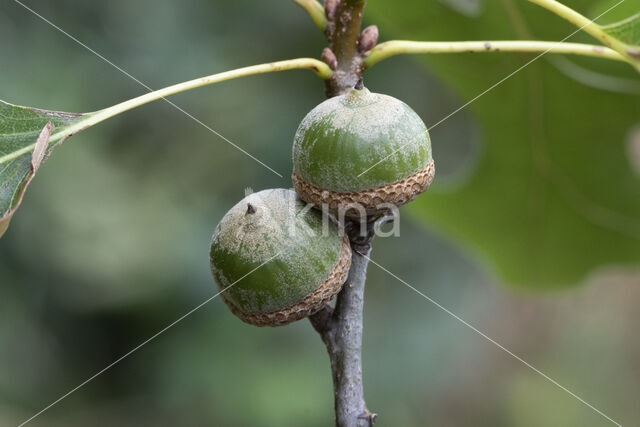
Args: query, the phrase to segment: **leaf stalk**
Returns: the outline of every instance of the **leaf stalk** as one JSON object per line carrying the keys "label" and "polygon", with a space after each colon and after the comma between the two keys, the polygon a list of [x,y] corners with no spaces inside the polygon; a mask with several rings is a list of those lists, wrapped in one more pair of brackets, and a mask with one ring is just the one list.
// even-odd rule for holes
{"label": "leaf stalk", "polygon": [[323,6],[319,2],[315,0],[292,0],[307,12],[310,16],[313,21],[320,30],[324,31],[328,22],[325,13]]}
{"label": "leaf stalk", "polygon": [[598,45],[527,40],[519,41],[467,41],[445,42],[428,42],[396,40],[382,43],[373,48],[364,61],[364,66],[368,68],[389,57],[401,54],[431,54],[454,53],[501,52],[533,52],[563,54],[572,54],[602,58],[619,61],[627,61],[627,59],[612,49]]}
{"label": "leaf stalk", "polygon": [[[242,77],[273,72],[297,69],[309,69],[323,79],[327,79],[334,73],[324,62],[311,58],[298,58],[296,59],[286,60],[250,66],[211,75],[176,84],[150,92],[95,112],[85,114],[85,118],[70,126],[62,128],[51,136],[50,143],[64,140],[85,129],[122,113],[153,101],[161,99],[175,94],[211,84]],[[0,165],[32,151],[36,144],[34,143],[4,156],[0,157]]]}
{"label": "leaf stalk", "polygon": [[[635,67],[640,72],[640,61],[630,54],[630,46],[607,33],[602,26],[596,24],[593,20],[588,18],[574,10],[555,0],[527,0],[546,9],[576,26],[618,53],[625,58],[625,60]],[[610,10],[626,0],[621,0],[620,2],[609,9]]]}

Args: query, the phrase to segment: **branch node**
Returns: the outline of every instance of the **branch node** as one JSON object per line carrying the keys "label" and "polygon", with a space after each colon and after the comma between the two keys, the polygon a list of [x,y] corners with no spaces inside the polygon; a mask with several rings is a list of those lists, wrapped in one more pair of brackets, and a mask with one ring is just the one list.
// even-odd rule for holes
{"label": "branch node", "polygon": [[374,424],[377,418],[377,414],[373,413],[372,413],[366,408],[365,407],[365,411],[358,416],[358,419],[360,419],[368,421],[368,427],[372,427]]}
{"label": "branch node", "polygon": [[377,25],[370,25],[363,30],[357,41],[357,47],[358,51],[361,55],[366,56],[377,43],[379,35],[379,31]]}
{"label": "branch node", "polygon": [[640,60],[640,49],[638,48],[628,48],[627,51],[628,54],[632,57]]}
{"label": "branch node", "polygon": [[321,58],[323,62],[324,62],[334,71],[337,69],[338,65],[336,56],[330,48],[327,47],[323,49]]}
{"label": "branch node", "polygon": [[330,1],[325,1],[325,7],[332,16],[324,30],[330,47],[337,59],[337,69],[331,77],[325,81],[327,97],[333,97],[344,93],[353,87],[362,73],[363,69],[363,57],[358,51],[358,43],[365,0],[350,0]]}
{"label": "branch node", "polygon": [[345,225],[345,231],[349,237],[352,247],[352,249],[361,255],[368,252],[371,246],[371,242],[382,225],[395,221],[395,215],[392,211],[380,217],[369,218],[366,224],[358,221],[352,220],[347,221]]}
{"label": "branch node", "polygon": [[325,0],[324,2],[324,6],[325,14],[328,20],[330,21],[334,21],[335,19],[337,9],[339,4],[339,0]]}
{"label": "branch node", "polygon": [[333,315],[334,309],[328,303],[323,308],[313,315],[309,317],[311,323],[315,330],[326,340],[326,334],[330,327],[330,322]]}

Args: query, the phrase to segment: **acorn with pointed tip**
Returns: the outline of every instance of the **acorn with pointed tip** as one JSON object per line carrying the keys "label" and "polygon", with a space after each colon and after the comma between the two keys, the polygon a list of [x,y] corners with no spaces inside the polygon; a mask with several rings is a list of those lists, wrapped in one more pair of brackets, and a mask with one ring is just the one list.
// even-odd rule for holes
{"label": "acorn with pointed tip", "polygon": [[231,209],[218,224],[212,238],[210,256],[212,273],[221,291],[221,295],[233,313],[245,322],[258,326],[281,326],[316,313],[339,292],[347,278],[351,260],[351,251],[348,238],[336,224],[323,218],[320,211],[308,208],[293,190],[271,189],[249,195]]}
{"label": "acorn with pointed tip", "polygon": [[360,84],[345,94],[326,100],[313,109],[301,122],[295,136],[293,148],[293,170],[292,179],[296,190],[302,199],[319,207],[327,207],[334,212],[342,212],[351,217],[360,217],[364,211],[368,217],[378,217],[389,211],[392,205],[399,206],[412,200],[427,189],[433,180],[435,169],[428,132],[423,120],[407,105],[394,97],[370,92]]}

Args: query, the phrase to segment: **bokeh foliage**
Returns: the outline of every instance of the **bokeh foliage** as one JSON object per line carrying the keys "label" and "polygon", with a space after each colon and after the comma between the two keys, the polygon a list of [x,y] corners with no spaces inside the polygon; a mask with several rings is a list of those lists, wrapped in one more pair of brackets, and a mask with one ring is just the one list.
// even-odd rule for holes
{"label": "bokeh foliage", "polygon": [[[507,283],[537,288],[550,288],[580,283],[588,273],[601,266],[613,264],[637,265],[640,261],[640,175],[629,158],[628,140],[640,117],[640,98],[635,94],[605,92],[584,85],[557,69],[549,55],[530,64],[479,98],[469,106],[479,124],[483,148],[477,168],[467,181],[456,188],[439,189],[437,184],[411,208],[430,225],[475,249],[497,270]],[[444,5],[430,7],[428,14],[415,14],[422,2],[410,1],[401,7],[382,2],[371,2],[368,12],[371,19],[381,23],[384,37],[417,40],[539,39],[560,41],[576,30],[569,24],[533,5],[504,0],[483,3],[481,16],[476,17],[454,14]],[[439,55],[418,59],[456,91],[461,104],[476,97],[532,60],[536,55],[494,55]],[[618,64],[603,64],[598,61],[571,58],[580,66],[603,74],[629,78],[632,85],[640,80],[631,66]],[[593,1],[573,1],[572,6],[587,13],[592,11]],[[437,161],[438,141],[434,139],[434,155]],[[441,117],[428,117],[428,124],[439,121]],[[573,38],[590,41],[585,35]],[[446,120],[437,126],[448,126]]]}

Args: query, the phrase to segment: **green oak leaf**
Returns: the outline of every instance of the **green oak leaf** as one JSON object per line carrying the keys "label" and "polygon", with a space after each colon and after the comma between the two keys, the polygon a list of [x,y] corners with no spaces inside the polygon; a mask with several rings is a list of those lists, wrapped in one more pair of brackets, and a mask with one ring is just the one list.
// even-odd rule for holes
{"label": "green oak leaf", "polygon": [[640,12],[632,16],[619,22],[603,26],[600,27],[608,34],[629,45],[637,48],[640,47]]}
{"label": "green oak leaf", "polygon": [[0,237],[4,234],[14,213],[19,207],[26,190],[41,164],[50,154],[56,146],[71,136],[70,130],[71,126],[82,121],[87,115],[49,111],[19,106],[0,101]]}
{"label": "green oak leaf", "polygon": [[[431,189],[409,206],[409,211],[422,222],[441,231],[486,260],[506,283],[528,288],[551,289],[577,284],[598,267],[619,265],[637,268],[640,264],[640,175],[629,158],[628,141],[640,122],[640,97],[589,88],[563,74],[542,57],[502,82],[466,107],[479,124],[483,146],[478,164],[467,180],[454,188],[439,184],[438,173]],[[465,17],[436,2],[407,0],[399,7],[383,2],[369,2],[367,9],[368,19],[377,23],[386,39],[422,40],[470,40],[534,38],[545,40],[559,40],[574,31],[566,22],[555,19],[546,11],[511,0],[486,2],[482,13],[476,18]],[[413,56],[454,91],[461,106],[481,94],[535,57],[529,54],[484,53]],[[582,63],[638,80],[637,72],[623,64],[613,64],[591,59],[582,59]],[[438,151],[445,149],[446,141],[439,141],[437,127],[432,133],[434,158],[438,170]],[[590,2],[575,0],[571,5],[587,10]],[[443,117],[423,117],[429,126]],[[453,123],[444,121],[439,128]]]}

